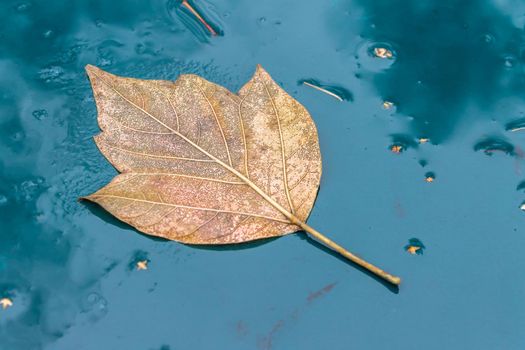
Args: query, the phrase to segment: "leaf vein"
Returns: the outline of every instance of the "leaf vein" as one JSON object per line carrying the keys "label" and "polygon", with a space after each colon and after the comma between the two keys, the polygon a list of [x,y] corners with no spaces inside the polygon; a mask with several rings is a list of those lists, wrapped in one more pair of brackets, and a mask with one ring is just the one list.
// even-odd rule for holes
{"label": "leaf vein", "polygon": [[[162,203],[162,205],[193,210],[197,210],[218,212],[225,213],[241,215],[246,215],[270,220],[289,224],[289,221],[269,216],[250,213],[234,211],[219,209],[199,207],[190,206],[173,204],[169,203]],[[90,196],[93,197],[112,198],[125,199],[136,202],[153,203],[158,204],[160,203],[148,200],[142,200],[134,198],[122,196],[112,195],[98,194],[94,194]]]}
{"label": "leaf vein", "polygon": [[288,187],[287,172],[286,166],[285,149],[282,131],[281,125],[280,118],[278,111],[273,98],[270,93],[266,83],[263,79],[262,83],[269,98],[271,102],[274,112],[276,118],[278,123],[278,127],[280,140],[281,150],[281,154],[283,170],[283,178],[285,190],[289,206],[292,214],[294,214],[294,207],[291,199],[290,192]]}

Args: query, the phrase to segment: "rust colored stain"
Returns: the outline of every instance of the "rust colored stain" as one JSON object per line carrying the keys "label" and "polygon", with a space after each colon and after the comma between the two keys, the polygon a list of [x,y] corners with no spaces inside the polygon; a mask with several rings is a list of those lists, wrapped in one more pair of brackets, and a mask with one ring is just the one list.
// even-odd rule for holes
{"label": "rust colored stain", "polygon": [[322,296],[323,296],[329,292],[334,288],[337,283],[335,282],[334,282],[327,285],[321,289],[317,291],[310,293],[306,300],[309,302],[311,302],[316,299]]}
{"label": "rust colored stain", "polygon": [[273,338],[277,332],[278,332],[284,327],[285,323],[286,322],[282,319],[275,323],[270,331],[267,336],[260,340],[258,345],[259,349],[264,350],[268,350],[272,348],[273,344]]}
{"label": "rust colored stain", "polygon": [[306,303],[301,306],[294,309],[285,317],[279,320],[273,325],[271,329],[267,334],[267,335],[258,340],[257,345],[260,350],[268,350],[272,349],[274,337],[279,332],[283,329],[285,325],[290,326],[297,322],[301,314],[306,307],[312,302],[318,298],[323,296],[332,290],[338,282],[333,282],[316,291],[309,294],[306,300]]}

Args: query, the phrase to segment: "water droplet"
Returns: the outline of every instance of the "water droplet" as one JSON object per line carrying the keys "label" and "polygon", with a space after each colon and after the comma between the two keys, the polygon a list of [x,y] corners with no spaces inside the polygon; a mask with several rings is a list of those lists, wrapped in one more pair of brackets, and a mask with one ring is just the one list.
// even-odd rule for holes
{"label": "water droplet", "polygon": [[477,142],[474,146],[474,150],[477,151],[481,150],[487,155],[492,156],[496,152],[502,152],[509,155],[514,155],[514,147],[511,143],[506,140],[502,138],[496,137],[487,137]]}
{"label": "water droplet", "polygon": [[27,2],[22,2],[24,3],[21,3],[16,6],[16,10],[19,12],[23,12],[27,10],[31,7],[31,3]]}
{"label": "water droplet", "polygon": [[13,133],[10,137],[10,139],[14,142],[19,142],[23,140],[25,136],[25,134],[21,131],[20,131]]}
{"label": "water droplet", "polygon": [[266,22],[266,18],[265,17],[261,17],[258,19],[258,23],[260,24],[264,24]]}
{"label": "water droplet", "polygon": [[396,52],[391,44],[384,42],[364,41],[358,45],[356,54],[358,62],[364,69],[371,71],[380,71],[388,68],[395,63],[397,56]]}
{"label": "water droplet", "polygon": [[383,109],[388,110],[394,107],[394,103],[390,101],[384,101],[382,104]]}
{"label": "water droplet", "polygon": [[58,66],[51,66],[49,67],[41,69],[38,73],[39,77],[39,78],[47,83],[54,82],[58,81],[63,74],[64,74],[64,70],[62,67]]}
{"label": "water droplet", "polygon": [[82,302],[82,311],[87,314],[89,321],[96,322],[107,314],[108,310],[108,303],[106,299],[101,295],[95,292],[91,292]]}
{"label": "water droplet", "polygon": [[128,264],[128,270],[131,271],[136,270],[138,267],[138,263],[141,262],[146,262],[147,267],[147,263],[151,260],[148,258],[148,254],[146,251],[140,250],[136,250],[132,255]]}
{"label": "water droplet", "polygon": [[493,35],[489,34],[485,34],[483,37],[483,41],[488,44],[490,44],[494,43],[495,39],[495,37]]}
{"label": "water droplet", "polygon": [[373,50],[374,55],[377,57],[381,58],[385,58],[389,59],[393,58],[393,52],[386,48],[382,47],[375,47]]}
{"label": "water droplet", "polygon": [[32,112],[32,116],[38,120],[42,120],[48,117],[48,112],[44,109],[40,109]]}
{"label": "water droplet", "polygon": [[390,136],[393,138],[390,146],[390,150],[394,153],[401,153],[410,148],[417,148],[418,144],[415,142],[413,137],[409,135],[403,134],[395,134]]}
{"label": "water droplet", "polygon": [[87,300],[89,304],[93,305],[94,304],[100,300],[100,295],[97,293],[93,293],[95,292],[91,293],[87,296]]}
{"label": "water droplet", "polygon": [[431,183],[435,181],[435,173],[431,172],[427,172],[425,175],[425,180],[427,183]]}
{"label": "water droplet", "polygon": [[0,206],[2,206],[6,204],[7,204],[8,200],[6,196],[2,194],[0,194]]}
{"label": "water droplet", "polygon": [[416,255],[423,255],[423,253],[426,248],[422,242],[419,239],[415,238],[410,238],[408,244],[404,246],[404,250],[411,254]]}
{"label": "water droplet", "polygon": [[503,57],[503,61],[505,68],[510,69],[514,68],[515,64],[516,66],[517,58],[512,55],[508,55]]}
{"label": "water droplet", "polygon": [[18,199],[23,201],[30,202],[34,201],[39,194],[41,193],[44,188],[44,179],[40,177],[24,181],[15,187],[15,194]]}
{"label": "water droplet", "polygon": [[514,132],[522,130],[525,130],[525,118],[522,118],[509,122],[505,125],[505,129],[508,131]]}
{"label": "water droplet", "polygon": [[43,35],[44,38],[49,38],[55,33],[51,30],[48,30],[44,32]]}
{"label": "water droplet", "polygon": [[144,54],[146,51],[146,46],[143,44],[140,43],[135,46],[135,52],[140,55],[140,54]]}
{"label": "water droplet", "polygon": [[391,153],[392,152],[398,154],[404,151],[404,149],[403,145],[398,144],[394,144],[390,146]]}

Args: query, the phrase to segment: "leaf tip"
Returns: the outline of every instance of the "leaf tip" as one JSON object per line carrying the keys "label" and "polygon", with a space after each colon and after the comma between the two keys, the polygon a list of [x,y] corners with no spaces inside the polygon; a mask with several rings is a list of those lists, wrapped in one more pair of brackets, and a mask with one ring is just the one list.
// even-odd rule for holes
{"label": "leaf tip", "polygon": [[96,66],[89,64],[88,63],[85,67],[85,70],[89,78],[92,79],[92,78],[102,74],[103,73],[108,73],[101,69]]}
{"label": "leaf tip", "polygon": [[93,198],[93,194],[85,196],[82,196],[77,199],[79,203],[80,202],[84,202],[87,201],[91,202],[95,202],[95,199]]}
{"label": "leaf tip", "polygon": [[90,64],[86,64],[85,67],[85,69],[88,74],[92,72],[97,69],[99,69],[95,66]]}
{"label": "leaf tip", "polygon": [[262,66],[261,64],[257,64],[256,67],[256,73],[266,73],[266,71]]}

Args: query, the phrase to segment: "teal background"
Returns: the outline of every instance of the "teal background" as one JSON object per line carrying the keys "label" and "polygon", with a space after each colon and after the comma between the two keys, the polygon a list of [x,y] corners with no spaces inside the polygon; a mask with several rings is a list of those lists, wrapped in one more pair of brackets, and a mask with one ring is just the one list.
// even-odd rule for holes
{"label": "teal background", "polygon": [[[525,254],[525,213],[519,209],[525,195],[517,186],[523,180],[525,131],[506,132],[507,123],[522,123],[525,111],[525,4],[521,1],[421,1],[413,0],[267,1],[229,0],[195,1],[195,5],[222,35],[212,38],[174,1],[113,0],[41,1],[1,1],[0,10],[0,297],[9,296],[15,305],[0,312],[0,349],[123,349],[132,350],[229,349],[525,349]],[[97,207],[76,201],[108,182],[116,173],[93,144],[92,136],[98,133],[94,100],[83,68],[88,62],[116,74],[142,78],[176,79],[180,73],[195,73],[235,91],[249,79],[260,62],[280,85],[309,110],[318,128],[324,167],[320,193],[308,223],[355,253],[404,278],[398,291],[324,250],[301,234],[241,246],[203,249],[155,239],[140,234]],[[353,100],[342,102],[297,82],[302,79],[314,79],[349,90]],[[396,54],[393,60],[376,59],[369,54],[375,45],[387,46]],[[423,255],[410,255],[403,249],[415,237],[426,247]],[[149,258],[148,271],[133,270],[134,261]],[[394,143],[402,143],[407,151],[394,155],[388,148]],[[394,101],[396,108],[383,110],[383,100]],[[434,183],[424,182],[427,171],[436,174]],[[431,143],[417,144],[418,137],[429,137]]]}

